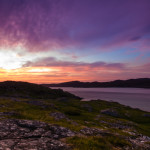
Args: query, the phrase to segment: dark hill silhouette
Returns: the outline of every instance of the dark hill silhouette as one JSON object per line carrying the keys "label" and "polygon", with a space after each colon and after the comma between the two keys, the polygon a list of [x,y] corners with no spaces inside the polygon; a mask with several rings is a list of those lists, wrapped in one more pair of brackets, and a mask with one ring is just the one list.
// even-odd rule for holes
{"label": "dark hill silhouette", "polygon": [[64,90],[58,89],[59,90],[51,89],[49,88],[44,86],[31,83],[23,82],[7,81],[3,82],[0,82],[0,96],[18,97],[31,98],[58,98],[62,97],[73,98],[80,98],[75,96],[74,95],[67,92],[62,91]]}
{"label": "dark hill silhouette", "polygon": [[143,88],[150,88],[150,78],[138,78],[140,79],[136,79],[122,80],[117,80],[109,82],[85,82],[75,81],[67,82],[56,84],[42,84],[49,87],[82,87],[86,88],[95,87],[128,87]]}

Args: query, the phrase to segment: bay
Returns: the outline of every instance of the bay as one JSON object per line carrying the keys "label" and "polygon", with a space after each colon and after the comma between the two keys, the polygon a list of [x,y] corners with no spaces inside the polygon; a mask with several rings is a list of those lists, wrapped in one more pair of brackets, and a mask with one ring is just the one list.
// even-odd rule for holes
{"label": "bay", "polygon": [[82,88],[64,87],[50,87],[54,89],[59,89],[59,88],[83,98],[83,101],[95,100],[99,99],[109,101],[119,102],[121,104],[129,106],[134,108],[138,108],[142,110],[149,111],[150,113],[150,89],[138,88]]}

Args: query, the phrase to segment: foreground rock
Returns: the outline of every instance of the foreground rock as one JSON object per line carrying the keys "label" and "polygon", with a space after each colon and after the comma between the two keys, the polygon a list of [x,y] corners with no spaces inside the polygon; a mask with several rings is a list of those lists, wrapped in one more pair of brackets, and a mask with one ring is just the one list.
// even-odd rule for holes
{"label": "foreground rock", "polygon": [[70,137],[75,135],[75,133],[70,130],[66,128],[54,125],[50,125],[42,122],[36,121],[26,120],[8,119],[0,122],[0,150],[46,150],[59,150],[68,149],[68,146],[60,141],[61,138]]}

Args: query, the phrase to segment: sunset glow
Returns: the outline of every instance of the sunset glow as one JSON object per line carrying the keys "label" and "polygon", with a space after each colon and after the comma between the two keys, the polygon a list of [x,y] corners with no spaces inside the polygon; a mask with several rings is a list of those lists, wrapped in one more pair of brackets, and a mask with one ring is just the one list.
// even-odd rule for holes
{"label": "sunset glow", "polygon": [[116,0],[101,1],[97,0],[63,0],[59,1],[51,0],[31,0],[27,1],[23,0],[1,0],[0,5],[0,81],[10,80],[21,81],[25,81],[37,83],[54,83],[77,80],[84,81],[109,81],[118,79],[141,78],[145,78],[150,77],[150,5],[150,0],[140,0],[134,1],[128,0],[124,1]]}

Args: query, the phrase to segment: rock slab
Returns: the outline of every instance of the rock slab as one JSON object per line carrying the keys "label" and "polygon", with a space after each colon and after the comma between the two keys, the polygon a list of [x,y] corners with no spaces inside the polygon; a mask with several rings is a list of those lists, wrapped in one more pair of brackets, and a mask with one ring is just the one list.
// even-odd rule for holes
{"label": "rock slab", "polygon": [[0,150],[62,150],[66,149],[65,150],[69,148],[69,147],[59,139],[67,137],[75,136],[75,133],[68,129],[60,126],[47,124],[42,122],[29,120],[28,120],[8,119],[6,120],[4,120],[0,121]]}

